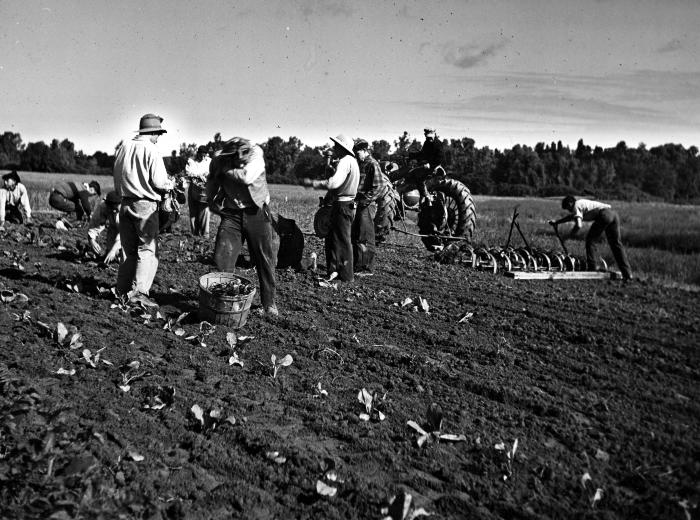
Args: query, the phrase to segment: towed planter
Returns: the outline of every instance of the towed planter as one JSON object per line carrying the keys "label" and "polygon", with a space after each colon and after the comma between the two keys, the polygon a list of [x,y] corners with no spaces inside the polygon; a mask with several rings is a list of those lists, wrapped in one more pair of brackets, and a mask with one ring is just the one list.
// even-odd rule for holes
{"label": "towed planter", "polygon": [[233,273],[223,272],[212,272],[199,277],[199,319],[213,324],[227,326],[236,329],[243,327],[247,319],[256,290],[251,280]]}

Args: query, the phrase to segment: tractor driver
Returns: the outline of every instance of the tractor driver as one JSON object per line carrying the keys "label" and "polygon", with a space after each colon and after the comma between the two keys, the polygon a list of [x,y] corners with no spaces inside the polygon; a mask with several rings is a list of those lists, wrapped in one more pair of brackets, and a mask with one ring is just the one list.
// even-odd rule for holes
{"label": "tractor driver", "polygon": [[426,126],[424,130],[425,140],[420,152],[409,152],[409,158],[418,160],[422,165],[426,165],[432,171],[439,167],[442,167],[444,162],[444,154],[441,141],[437,138],[435,126]]}

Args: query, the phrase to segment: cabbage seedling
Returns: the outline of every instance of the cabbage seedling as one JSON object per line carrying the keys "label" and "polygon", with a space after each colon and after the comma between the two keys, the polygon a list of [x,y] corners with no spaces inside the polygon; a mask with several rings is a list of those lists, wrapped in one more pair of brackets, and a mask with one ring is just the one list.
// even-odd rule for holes
{"label": "cabbage seedling", "polygon": [[515,455],[518,447],[518,439],[516,438],[513,443],[510,449],[506,449],[506,445],[502,442],[495,445],[494,448],[501,453],[504,454],[504,460],[503,462],[504,470],[503,480],[506,480],[512,476],[512,467],[514,460]]}
{"label": "cabbage seedling", "polygon": [[417,440],[417,444],[420,448],[427,442],[433,440],[451,442],[463,442],[467,440],[466,436],[462,434],[454,434],[442,433],[443,412],[438,404],[434,403],[429,408],[427,414],[427,421],[426,426],[431,432],[426,432],[423,428],[414,421],[408,421],[407,425],[416,431],[419,435]]}
{"label": "cabbage seedling", "polygon": [[364,388],[358,392],[357,400],[365,406],[366,413],[359,414],[359,419],[363,421],[369,421],[371,418],[379,421],[384,421],[386,417],[385,414],[378,410],[376,406],[378,400],[376,391],[371,394]]}
{"label": "cabbage seedling", "polygon": [[273,379],[276,378],[278,372],[282,367],[286,367],[290,366],[293,362],[292,356],[288,354],[284,357],[278,361],[276,355],[272,353],[271,359],[273,374]]}
{"label": "cabbage seedling", "polygon": [[72,350],[76,350],[83,346],[83,344],[80,340],[81,335],[77,331],[70,335],[66,326],[62,322],[58,322],[56,328],[55,334],[54,335],[55,339],[59,346],[64,347],[68,347]]}
{"label": "cabbage seedling", "polygon": [[[198,343],[200,347],[206,347],[206,342],[204,341],[206,337],[213,333],[217,326],[211,325],[208,321],[204,321],[200,323],[198,334],[192,335],[185,338],[187,341],[191,341],[195,343]],[[178,334],[177,329],[174,333]]]}
{"label": "cabbage seedling", "polygon": [[326,390],[322,388],[321,382],[318,382],[315,388],[314,389],[315,393],[314,398],[317,398],[330,395],[329,394]]}
{"label": "cabbage seedling", "polygon": [[233,425],[236,423],[235,417],[232,415],[223,418],[221,409],[211,409],[207,415],[199,405],[195,404],[191,408],[190,410],[196,422],[197,427],[201,432],[212,431],[220,424],[223,422]]}

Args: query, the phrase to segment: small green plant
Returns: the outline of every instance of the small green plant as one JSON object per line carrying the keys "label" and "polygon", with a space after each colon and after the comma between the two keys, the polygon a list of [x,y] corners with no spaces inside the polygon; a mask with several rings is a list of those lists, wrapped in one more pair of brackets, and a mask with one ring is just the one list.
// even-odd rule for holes
{"label": "small green plant", "polygon": [[[205,341],[206,337],[213,333],[217,327],[206,321],[201,322],[199,327],[199,331],[194,335],[189,336],[185,339],[199,345],[201,347],[206,347],[207,345]],[[180,335],[176,329],[175,331],[175,335]],[[182,334],[184,336],[184,329]]]}
{"label": "small green plant", "polygon": [[377,420],[378,421],[383,421],[387,418],[384,413],[377,409],[378,400],[376,391],[371,394],[363,387],[358,393],[358,401],[365,406],[366,413],[359,414],[359,419],[363,421]]}
{"label": "small green plant", "polygon": [[288,354],[278,361],[275,354],[272,354],[271,358],[272,368],[272,375],[273,379],[275,379],[279,371],[282,367],[286,367],[290,366],[293,362],[292,356]]}
{"label": "small green plant", "polygon": [[516,438],[509,449],[503,441],[497,444],[493,447],[498,453],[502,454],[502,459],[503,479],[504,481],[511,477],[513,473],[513,464],[518,446],[518,439]]}

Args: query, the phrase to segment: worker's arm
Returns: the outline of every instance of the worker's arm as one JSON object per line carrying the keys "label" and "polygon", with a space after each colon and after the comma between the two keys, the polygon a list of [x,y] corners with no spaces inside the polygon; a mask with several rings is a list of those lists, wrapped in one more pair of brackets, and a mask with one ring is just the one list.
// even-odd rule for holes
{"label": "worker's arm", "polygon": [[116,260],[118,254],[121,249],[121,243],[119,234],[117,234],[114,243],[110,249],[107,253],[104,259],[104,264],[108,264]]}
{"label": "worker's arm", "polygon": [[4,227],[6,216],[6,195],[7,193],[5,189],[1,189],[0,192],[0,229],[4,229]]}
{"label": "worker's arm", "polygon": [[255,146],[251,148],[250,154],[245,164],[240,168],[236,168],[225,170],[223,176],[241,184],[250,185],[265,171],[265,165],[262,151],[259,147]]}
{"label": "worker's arm", "polygon": [[88,228],[88,237],[90,246],[93,252],[98,255],[102,254],[102,248],[97,241],[98,237],[105,228],[106,220],[106,216],[101,203],[92,214],[90,220]]}
{"label": "worker's arm", "polygon": [[350,162],[341,160],[338,164],[335,173],[327,181],[314,181],[314,187],[319,189],[326,188],[329,190],[333,190],[339,188],[344,183],[351,171]]}
{"label": "worker's arm", "polygon": [[27,223],[31,222],[32,215],[30,203],[27,190],[23,184],[19,184],[18,189],[20,189],[20,204],[24,209],[26,215]]}
{"label": "worker's arm", "polygon": [[174,181],[168,174],[162,157],[156,153],[152,151],[149,158],[149,168],[151,176],[150,181],[151,184],[154,189],[160,192],[166,192],[172,190],[174,187]]}

